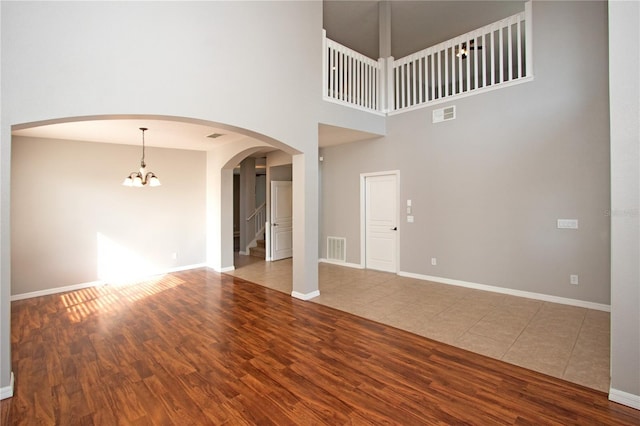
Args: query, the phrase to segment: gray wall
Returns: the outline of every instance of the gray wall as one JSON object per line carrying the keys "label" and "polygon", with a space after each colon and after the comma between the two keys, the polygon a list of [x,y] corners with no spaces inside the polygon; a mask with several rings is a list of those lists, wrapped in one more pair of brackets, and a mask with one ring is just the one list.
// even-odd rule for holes
{"label": "gray wall", "polygon": [[261,205],[266,202],[266,174],[259,174],[261,175],[256,174],[256,187],[255,189],[256,199],[255,203],[257,208]]}
{"label": "gray wall", "polygon": [[[605,2],[535,2],[534,7],[534,81],[524,84],[451,102],[457,107],[457,120],[437,124],[431,124],[432,107],[388,117],[386,138],[322,149],[322,182],[321,249],[328,235],[347,237],[347,262],[360,263],[360,239],[359,174],[366,172],[400,169],[401,209],[408,198],[412,200],[415,223],[400,223],[400,271],[408,272],[609,304],[609,219],[606,214],[609,207],[609,146],[607,44],[607,7]],[[579,219],[580,230],[556,230],[556,221],[559,217]],[[579,274],[579,286],[569,284],[569,274]],[[438,258],[438,266],[430,266],[430,257]],[[575,46],[589,46],[587,50]]]}
{"label": "gray wall", "polygon": [[240,232],[240,226],[239,228],[240,219],[239,221],[240,215],[240,176],[235,174],[233,176],[233,210],[234,208],[233,214],[234,232]]}
{"label": "gray wall", "polygon": [[278,166],[270,167],[270,175],[269,177],[270,181],[292,181],[292,164],[282,165]]}
{"label": "gray wall", "polygon": [[240,216],[239,220],[240,234],[240,251],[244,253],[248,252],[248,246],[256,236],[253,230],[253,222],[245,220],[255,211],[255,193],[256,185],[255,164],[256,162],[254,157],[246,157],[240,164]]}
{"label": "gray wall", "polygon": [[140,147],[111,144],[14,137],[12,149],[12,295],[21,294],[96,281],[122,278],[123,274],[145,274],[205,262],[205,156],[204,152],[156,148],[147,148],[147,169],[152,171],[161,179],[162,187],[127,188],[121,185],[125,176],[139,167]]}

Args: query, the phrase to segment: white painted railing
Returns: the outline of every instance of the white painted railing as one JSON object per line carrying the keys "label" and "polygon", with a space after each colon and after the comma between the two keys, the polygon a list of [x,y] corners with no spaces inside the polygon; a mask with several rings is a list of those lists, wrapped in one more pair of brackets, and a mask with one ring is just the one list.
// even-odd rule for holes
{"label": "white painted railing", "polygon": [[323,95],[324,99],[375,112],[380,111],[380,101],[381,67],[380,63],[325,37],[327,32],[323,30],[323,82]]}
{"label": "white painted railing", "polygon": [[484,89],[494,88],[532,75],[531,44],[531,6],[528,2],[525,11],[395,61],[391,78],[394,89],[393,104],[388,107],[392,111],[398,111],[431,102]]}
{"label": "white painted railing", "polygon": [[246,219],[248,227],[248,235],[252,236],[255,240],[262,239],[262,234],[264,233],[266,220],[266,204],[262,203],[259,207],[257,207],[251,215]]}
{"label": "white painted railing", "polygon": [[532,60],[532,19],[531,2],[527,1],[523,12],[517,14],[397,60],[392,59],[375,61],[328,39],[324,32],[324,98],[356,107],[383,113],[391,113],[404,111],[457,97],[485,91],[531,79],[533,75]]}

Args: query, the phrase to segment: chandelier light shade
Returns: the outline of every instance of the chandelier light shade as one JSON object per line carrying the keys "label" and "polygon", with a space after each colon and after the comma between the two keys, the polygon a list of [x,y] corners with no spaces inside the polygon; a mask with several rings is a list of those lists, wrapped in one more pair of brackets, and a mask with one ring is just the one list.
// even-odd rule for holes
{"label": "chandelier light shade", "polygon": [[123,183],[124,186],[133,187],[142,187],[148,185],[152,187],[160,186],[161,184],[159,180],[152,171],[146,172],[145,155],[145,144],[144,133],[148,128],[141,127],[140,129],[142,132],[142,155],[139,172],[131,172],[125,179]]}

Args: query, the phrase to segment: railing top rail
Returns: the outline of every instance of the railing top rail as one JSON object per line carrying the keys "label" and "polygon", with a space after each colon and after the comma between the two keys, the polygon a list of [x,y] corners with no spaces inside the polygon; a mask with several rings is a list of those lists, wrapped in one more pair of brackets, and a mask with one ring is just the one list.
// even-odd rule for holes
{"label": "railing top rail", "polygon": [[248,221],[255,217],[260,211],[260,210],[265,209],[266,205],[266,202],[264,202],[254,210],[254,212],[245,220]]}
{"label": "railing top rail", "polygon": [[354,50],[339,43],[328,38],[326,38],[327,46],[339,51],[343,53],[346,53],[355,58],[361,61],[366,63],[371,66],[378,67],[379,63],[378,61],[368,57]]}
{"label": "railing top rail", "polygon": [[444,49],[449,48],[485,33],[493,31],[506,26],[512,25],[520,21],[525,20],[525,11],[523,11],[513,15],[494,22],[492,23],[445,41],[433,46],[428,47],[419,51],[395,60],[395,65],[399,66],[423,57],[440,51]]}
{"label": "railing top rail", "polygon": [[532,55],[532,13],[531,0],[527,0],[523,11],[429,47],[396,60],[392,57],[374,60],[350,48],[328,38],[323,29],[323,99],[381,115],[393,114],[469,95],[533,80]]}

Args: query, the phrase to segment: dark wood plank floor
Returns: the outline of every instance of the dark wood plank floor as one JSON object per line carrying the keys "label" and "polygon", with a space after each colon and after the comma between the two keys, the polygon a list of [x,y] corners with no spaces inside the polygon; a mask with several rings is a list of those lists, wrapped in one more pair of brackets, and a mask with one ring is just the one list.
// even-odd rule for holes
{"label": "dark wood plank floor", "polygon": [[280,425],[347,424],[640,424],[640,412],[608,401],[605,394],[472,353],[312,303],[295,300],[282,293],[203,269],[169,275],[157,280],[119,288],[106,287],[12,302],[13,370],[16,376],[15,397],[2,401],[2,424],[116,425],[141,425],[276,424]]}

